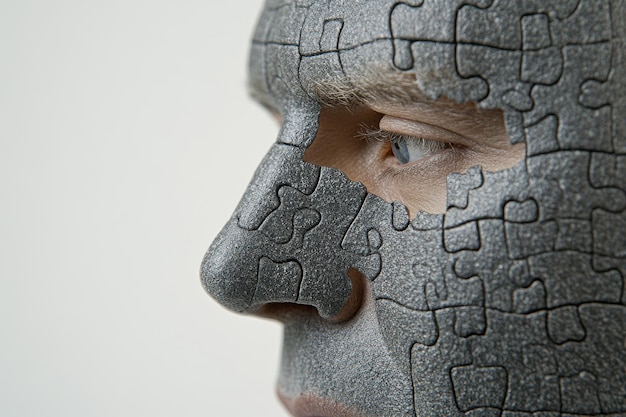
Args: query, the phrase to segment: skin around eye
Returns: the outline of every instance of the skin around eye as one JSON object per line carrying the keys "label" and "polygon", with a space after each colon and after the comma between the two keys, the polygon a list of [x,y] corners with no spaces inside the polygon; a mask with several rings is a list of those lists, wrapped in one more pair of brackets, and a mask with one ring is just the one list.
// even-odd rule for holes
{"label": "skin around eye", "polygon": [[413,120],[384,114],[380,121],[379,126],[381,130],[394,133],[398,135],[424,139],[433,142],[447,143],[471,147],[477,145],[477,142],[464,135],[460,134],[453,130],[429,123],[418,120]]}
{"label": "skin around eye", "polygon": [[436,112],[436,104],[425,122],[423,108],[380,106],[374,110],[369,108],[322,107],[317,136],[305,153],[304,160],[317,165],[336,168],[344,172],[349,179],[362,183],[370,193],[374,194],[389,202],[399,201],[405,204],[413,216],[420,210],[432,213],[444,213],[446,209],[446,177],[455,171],[461,173],[478,164],[486,171],[495,171],[508,168],[524,158],[524,144],[511,145],[508,139],[502,113],[497,111],[483,111],[464,104],[452,119],[448,107]]}

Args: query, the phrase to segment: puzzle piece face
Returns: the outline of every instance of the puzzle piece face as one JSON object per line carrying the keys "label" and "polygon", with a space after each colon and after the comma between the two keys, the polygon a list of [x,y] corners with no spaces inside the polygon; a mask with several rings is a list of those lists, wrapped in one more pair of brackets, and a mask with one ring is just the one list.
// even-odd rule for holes
{"label": "puzzle piece face", "polygon": [[[221,303],[237,312],[251,312],[272,303],[312,306],[318,313],[291,317],[286,322],[280,389],[287,398],[313,394],[364,415],[425,416],[541,416],[626,415],[626,112],[626,6],[622,0],[384,0],[378,1],[320,0],[267,0],[251,46],[250,79],[258,99],[282,114],[283,122],[277,141],[260,166],[233,217],[209,249],[201,266],[204,288]],[[417,88],[433,100],[442,97],[503,110],[510,141],[526,143],[526,160],[501,172],[487,172],[478,167],[448,176],[446,214],[419,213],[412,219],[401,202],[387,203],[338,171],[302,162],[304,152],[315,138],[329,87],[342,86],[345,100],[373,73],[381,86],[395,74],[414,74]],[[369,283],[361,310],[350,322],[333,323],[354,290],[347,271],[357,269]],[[392,84],[374,96],[394,95]]]}

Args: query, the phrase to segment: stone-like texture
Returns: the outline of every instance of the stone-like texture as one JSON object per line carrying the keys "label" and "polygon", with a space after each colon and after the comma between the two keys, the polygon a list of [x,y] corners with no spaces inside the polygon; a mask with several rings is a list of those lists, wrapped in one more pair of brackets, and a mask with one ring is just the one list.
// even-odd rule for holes
{"label": "stone-like texture", "polygon": [[[252,82],[258,99],[279,111],[285,119],[278,140],[258,170],[237,211],[207,253],[202,266],[202,280],[208,292],[227,307],[240,312],[253,311],[268,301],[313,305],[324,319],[339,312],[352,289],[346,271],[355,267],[369,279],[375,314],[369,312],[350,325],[329,324],[322,319],[288,323],[280,382],[289,393],[316,392],[371,416],[626,416],[626,162],[626,6],[623,0],[405,0],[355,1],[274,0],[267,3],[254,36],[250,62]],[[482,172],[479,167],[448,177],[448,210],[443,216],[419,212],[411,221],[403,204],[384,202],[336,170],[302,163],[302,155],[316,134],[321,104],[320,86],[357,81],[372,70],[415,74],[418,86],[432,99],[444,96],[460,102],[475,101],[481,107],[503,109],[511,142],[526,143],[526,162],[499,173]]]}

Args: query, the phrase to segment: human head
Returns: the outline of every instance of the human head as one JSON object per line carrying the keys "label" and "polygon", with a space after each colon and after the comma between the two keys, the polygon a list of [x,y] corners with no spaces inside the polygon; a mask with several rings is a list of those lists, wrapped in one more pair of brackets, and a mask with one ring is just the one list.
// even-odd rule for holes
{"label": "human head", "polygon": [[[203,285],[212,296],[232,310],[278,318],[286,324],[279,388],[284,403],[298,416],[520,415],[608,415],[626,412],[626,297],[624,281],[626,274],[626,145],[624,47],[626,7],[619,0],[541,1],[456,0],[374,1],[275,1],[267,1],[252,43],[250,79],[254,96],[283,119],[279,137],[259,168],[235,213],[208,251],[202,266]],[[387,183],[382,175],[368,185],[371,169],[350,171],[350,166],[378,167],[376,157],[391,159],[389,137],[359,138],[377,127],[394,132],[393,144],[413,135],[444,145],[427,145],[426,157],[393,171],[395,180]],[[446,205],[422,204],[424,194],[439,192],[443,174]],[[404,182],[399,193],[388,192],[402,175],[420,191],[416,201]],[[351,165],[352,159],[365,145],[372,151]],[[459,134],[459,116],[474,114]],[[452,168],[424,178],[453,160]],[[334,147],[346,139],[356,147]],[[449,155],[460,152],[463,164]]]}

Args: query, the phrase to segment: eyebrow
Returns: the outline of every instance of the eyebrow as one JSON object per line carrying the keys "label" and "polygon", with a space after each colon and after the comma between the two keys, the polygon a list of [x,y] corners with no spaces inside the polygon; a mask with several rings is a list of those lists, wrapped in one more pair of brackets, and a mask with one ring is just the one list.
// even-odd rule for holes
{"label": "eyebrow", "polygon": [[[378,71],[372,68],[363,74],[349,79],[345,77],[321,80],[316,81],[313,90],[314,98],[323,105],[332,107],[337,106],[347,107],[365,105],[369,102],[386,102],[392,104],[405,105],[413,103],[421,103],[428,104],[434,101],[423,94],[419,88],[414,74],[391,72],[387,69]],[[271,110],[275,109],[271,94],[264,86],[250,80],[248,84],[248,91],[251,97],[265,107]]]}
{"label": "eyebrow", "polygon": [[[316,80],[313,89],[313,98],[326,107],[342,107],[349,108],[366,107],[370,108],[376,104],[382,104],[400,107],[419,106],[421,112],[454,115],[464,115],[469,110],[462,105],[470,103],[460,103],[442,96],[436,99],[428,97],[419,87],[415,73],[399,72],[391,68],[370,67],[357,76],[345,77],[337,77],[329,79]],[[259,103],[273,113],[279,112],[271,94],[264,86],[251,82],[248,85],[250,95]],[[480,111],[487,110],[496,110],[503,111],[500,109],[479,109]]]}
{"label": "eyebrow", "polygon": [[322,81],[316,84],[315,90],[316,98],[326,105],[339,105],[343,106],[362,105],[373,102],[385,102],[391,104],[405,105],[413,103],[430,103],[434,101],[424,95],[419,88],[414,74],[400,74],[386,70],[376,71],[372,69],[357,77],[336,79],[331,81]]}
{"label": "eyebrow", "polygon": [[[428,115],[439,118],[473,116],[469,119],[464,119],[457,123],[463,123],[466,129],[476,129],[482,119],[476,118],[476,110],[480,113],[496,111],[502,113],[503,109],[495,108],[467,108],[473,102],[461,103],[443,96],[433,99],[424,94],[418,85],[416,74],[412,73],[400,73],[389,69],[377,71],[370,69],[358,77],[353,77],[349,80],[345,77],[319,81],[315,85],[313,93],[315,99],[324,107],[363,108],[375,108],[384,105],[400,108],[411,108],[423,116]],[[280,113],[270,93],[264,86],[257,83],[248,83],[249,92],[256,101],[274,114]],[[499,133],[490,130],[486,132],[490,137]],[[498,129],[498,125],[489,125],[488,129]]]}

